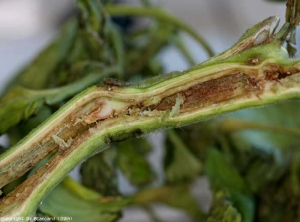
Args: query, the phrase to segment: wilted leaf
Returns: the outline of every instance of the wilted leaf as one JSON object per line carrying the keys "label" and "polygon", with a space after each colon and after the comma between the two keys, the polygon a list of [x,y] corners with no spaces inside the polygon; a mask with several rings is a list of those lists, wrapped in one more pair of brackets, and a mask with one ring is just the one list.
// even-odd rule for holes
{"label": "wilted leaf", "polygon": [[278,179],[274,181],[267,186],[260,190],[259,194],[258,211],[257,213],[259,221],[268,222],[295,221],[300,221],[300,216],[299,212],[300,206],[300,190],[299,186],[300,178],[300,153],[298,149],[296,149],[289,155],[289,168],[285,168]]}
{"label": "wilted leaf", "polygon": [[117,156],[113,155],[108,155],[109,152],[112,152],[116,150],[110,149],[95,155],[90,158],[83,163],[80,170],[82,181],[84,185],[96,191],[105,196],[110,196],[118,194],[117,179],[115,168],[113,165]]}
{"label": "wilted leaf", "polygon": [[155,177],[154,173],[146,157],[147,153],[151,150],[151,146],[145,138],[140,138],[138,139],[130,140],[122,142],[117,145],[118,153],[117,162],[120,169],[126,178],[134,185],[139,186],[143,186],[152,182]]}
{"label": "wilted leaf", "polygon": [[276,163],[276,161],[271,159],[269,159],[273,157],[266,158],[263,156],[260,157],[258,155],[256,158],[252,160],[251,164],[249,164],[248,168],[244,173],[244,177],[248,184],[252,192],[256,193],[257,192],[268,185],[271,182],[277,181],[283,174],[286,168],[287,167],[283,164]]}
{"label": "wilted leaf", "polygon": [[204,160],[206,156],[207,150],[209,147],[214,146],[217,140],[218,136],[218,132],[214,126],[215,120],[216,119],[212,119],[207,121],[194,124],[187,126],[186,126],[181,130],[176,130],[177,134],[181,137],[185,144],[190,150],[193,154],[197,156],[200,160]]}
{"label": "wilted leaf", "polygon": [[156,188],[147,189],[137,193],[133,198],[133,203],[143,205],[147,204],[160,202],[168,205],[172,207],[178,208],[185,211],[195,218],[202,219],[204,218],[204,213],[200,209],[198,205],[190,193],[189,186],[185,184],[180,184],[182,185],[163,186]]}
{"label": "wilted leaf", "polygon": [[[239,133],[231,133],[233,134],[224,135],[223,146],[228,146],[223,150],[226,150],[225,156],[228,161],[242,176],[251,192],[256,193],[261,189],[268,185],[271,182],[277,181],[283,174],[286,169],[288,164],[287,155],[279,149],[273,149],[277,152],[276,156],[272,153],[269,152],[263,149],[251,146],[250,141],[246,141],[244,138],[240,137]],[[281,158],[280,159],[276,157],[277,156]]]}
{"label": "wilted leaf", "polygon": [[167,133],[166,143],[166,147],[165,168],[165,172],[168,182],[179,182],[185,180],[191,180],[198,176],[202,169],[202,165],[199,159],[194,156],[186,146],[179,136],[174,131],[170,130]]}
{"label": "wilted leaf", "polygon": [[269,185],[266,189],[262,190],[260,194],[260,200],[257,204],[257,208],[258,210],[257,214],[260,221],[267,222],[271,222],[294,221],[300,221],[299,209],[300,209],[300,195],[294,195],[292,192],[291,180],[287,177],[283,177],[281,181]]}

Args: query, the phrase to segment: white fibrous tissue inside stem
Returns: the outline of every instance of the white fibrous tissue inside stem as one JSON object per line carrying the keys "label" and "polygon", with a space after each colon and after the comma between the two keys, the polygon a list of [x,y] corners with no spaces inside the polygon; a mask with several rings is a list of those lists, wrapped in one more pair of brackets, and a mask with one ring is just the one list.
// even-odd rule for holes
{"label": "white fibrous tissue inside stem", "polygon": [[105,119],[114,117],[120,114],[121,113],[125,113],[126,109],[127,111],[128,103],[123,102],[114,100],[104,99],[100,99],[102,100],[98,101],[96,106],[98,106],[98,108],[96,110],[84,117],[83,118],[84,122],[88,124],[94,123],[95,122],[99,120],[103,120]]}
{"label": "white fibrous tissue inside stem", "polygon": [[110,117],[113,113],[114,112],[119,112],[119,113],[123,111],[128,105],[128,104],[123,102],[117,101],[104,101],[104,102],[100,110],[101,111],[98,111],[97,115],[100,119],[104,119]]}

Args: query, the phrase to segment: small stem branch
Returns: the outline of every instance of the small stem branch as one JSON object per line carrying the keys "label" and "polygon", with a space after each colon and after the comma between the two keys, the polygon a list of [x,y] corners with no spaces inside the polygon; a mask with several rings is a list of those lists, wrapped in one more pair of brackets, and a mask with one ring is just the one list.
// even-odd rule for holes
{"label": "small stem branch", "polygon": [[256,130],[269,131],[282,133],[295,136],[300,136],[300,130],[295,128],[291,128],[274,126],[253,122],[237,119],[226,119],[221,122],[220,129],[225,132],[230,132],[244,130]]}
{"label": "small stem branch", "polygon": [[143,205],[142,207],[149,216],[150,217],[152,222],[163,222],[156,214],[153,209],[150,209],[152,208],[148,205]]}
{"label": "small stem branch", "polygon": [[182,37],[177,35],[173,37],[175,45],[180,51],[186,60],[188,62],[189,66],[193,66],[197,64],[197,63],[193,57],[190,52],[185,45],[182,39]]}
{"label": "small stem branch", "polygon": [[129,6],[106,6],[105,10],[110,14],[113,16],[116,15],[140,16],[149,16],[166,22],[170,24],[172,24],[182,29],[188,33],[203,47],[207,54],[211,57],[214,55],[213,51],[203,38],[198,35],[193,29],[183,22],[179,20],[171,15],[161,10],[154,8],[145,8]]}

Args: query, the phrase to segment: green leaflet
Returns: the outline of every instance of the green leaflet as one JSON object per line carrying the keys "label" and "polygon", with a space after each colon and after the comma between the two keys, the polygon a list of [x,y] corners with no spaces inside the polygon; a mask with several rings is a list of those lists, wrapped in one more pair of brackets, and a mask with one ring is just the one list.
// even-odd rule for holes
{"label": "green leaflet", "polygon": [[[208,150],[206,162],[206,171],[209,178],[212,186],[214,190],[226,190],[228,194],[227,195],[232,202],[234,206],[239,212],[242,216],[243,222],[252,222],[254,219],[255,211],[254,200],[252,196],[249,192],[248,185],[249,185],[243,177],[241,177],[240,173],[237,168],[228,164],[226,159],[226,155],[222,153],[214,148]],[[255,184],[257,181],[250,181]],[[227,211],[228,210],[224,211],[224,217]],[[256,179],[261,180],[261,177]],[[221,215],[221,212],[218,213]],[[218,193],[215,194],[218,195]]]}
{"label": "green leaflet", "polygon": [[165,167],[165,171],[166,177],[168,182],[172,183],[173,182],[181,182],[185,180],[191,181],[199,175],[202,170],[202,165],[199,159],[194,156],[186,146],[178,135],[172,130],[167,130],[166,148]]}
{"label": "green leaflet", "polygon": [[100,222],[107,222],[114,221],[119,218],[121,209],[129,203],[128,199],[117,198],[112,200],[105,200],[105,198],[101,198],[90,200],[85,200],[81,198],[77,195],[68,189],[62,184],[60,184],[52,190],[50,194],[45,198],[39,208],[42,213],[50,216],[51,217],[72,217],[72,221],[77,222]]}
{"label": "green leaflet", "polygon": [[[299,102],[295,101],[290,101],[282,103],[271,105],[262,108],[256,109],[249,109],[229,114],[229,116],[234,116],[234,118],[238,118],[242,119],[256,123],[264,124],[269,126],[281,128],[286,128],[298,130],[300,129],[300,119],[298,118],[298,114],[296,110],[299,110],[300,106]],[[279,161],[280,155],[276,149],[277,148],[281,149],[286,150],[293,146],[300,145],[300,137],[296,134],[282,131],[274,130],[263,130],[249,129],[247,130],[241,130],[237,133],[241,136],[247,141],[254,146],[265,150],[273,154]]]}
{"label": "green leaflet", "polygon": [[10,147],[16,144],[23,138],[27,135],[28,135],[31,130],[37,127],[44,121],[51,116],[52,112],[50,107],[46,104],[43,104],[34,115],[33,114],[30,118],[23,122],[22,120],[20,124],[10,128],[9,129],[6,133],[9,138],[9,145]]}
{"label": "green leaflet", "polygon": [[255,201],[252,195],[248,195],[237,191],[231,191],[230,194],[230,198],[234,204],[235,208],[239,211],[242,217],[242,221],[245,222],[253,222],[255,218]]}
{"label": "green leaflet", "polygon": [[[246,140],[240,136],[239,131],[235,133],[227,134],[222,134],[222,130],[218,131],[222,136],[221,145],[222,143],[222,150],[224,150],[224,157],[231,165],[242,176],[250,191],[255,194],[260,190],[266,186],[271,182],[277,181],[284,173],[286,169],[287,165],[287,156],[282,152],[278,151],[277,155],[280,156],[280,162],[274,155],[274,154],[264,150],[260,147],[254,146],[251,144],[252,140]],[[231,124],[228,120],[221,123],[226,125],[230,128],[233,126],[228,126]],[[238,123],[237,121],[233,121],[232,123]],[[247,122],[241,122],[242,124]]]}
{"label": "green leaflet", "polygon": [[[247,122],[229,121],[224,121],[225,128],[230,129],[235,133],[227,134],[227,151],[224,157],[231,160],[230,161],[243,176],[243,178],[250,190],[258,199],[255,207],[253,199],[249,194],[242,193],[232,189],[228,189],[228,196],[242,215],[243,221],[253,221],[254,215],[254,208],[256,208],[258,212],[255,212],[260,217],[260,221],[280,221],[283,219],[289,221],[293,221],[298,217],[292,212],[297,206],[297,192],[299,181],[299,167],[296,166],[300,159],[296,157],[298,152],[292,146],[298,146],[298,133],[297,128],[293,127],[299,124],[292,108],[297,103],[293,102],[289,102],[259,109],[254,109],[243,112],[238,112],[234,114],[234,118],[238,117],[247,119]],[[287,145],[285,149],[279,150],[279,144],[284,144],[285,141]],[[283,122],[283,113],[288,115],[294,120],[290,121],[287,117]],[[224,187],[228,188],[228,183],[223,181]],[[259,137],[251,137],[252,133]],[[215,180],[211,180],[213,185]],[[274,212],[277,207],[279,209]],[[271,139],[272,134],[274,139]]]}
{"label": "green leaflet", "polygon": [[118,155],[117,160],[117,164],[120,169],[124,175],[130,182],[132,184],[139,187],[142,187],[150,183],[155,179],[155,175],[146,157],[147,153],[152,149],[148,141],[144,138],[140,138],[138,139],[130,140],[122,142],[117,145]]}
{"label": "green leaflet", "polygon": [[0,134],[4,133],[8,128],[17,124],[22,120],[26,120],[32,115],[36,113],[41,106],[44,101],[45,96],[35,91],[27,89],[21,87],[17,87],[4,97],[0,101],[0,119],[1,123],[0,128]]}
{"label": "green leaflet", "polygon": [[242,192],[247,192],[249,191],[246,183],[239,173],[233,166],[229,165],[227,161],[225,156],[221,152],[214,148],[212,148],[208,150],[208,152],[205,167],[206,172],[210,180],[214,187],[220,188],[225,187],[234,190]]}

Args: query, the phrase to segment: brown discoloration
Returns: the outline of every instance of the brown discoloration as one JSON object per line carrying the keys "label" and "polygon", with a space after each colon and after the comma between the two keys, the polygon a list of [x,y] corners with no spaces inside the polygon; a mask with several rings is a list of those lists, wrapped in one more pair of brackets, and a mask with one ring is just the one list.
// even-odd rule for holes
{"label": "brown discoloration", "polygon": [[52,138],[52,135],[58,135],[62,139],[66,141],[71,138],[75,138],[80,132],[87,130],[88,126],[81,123],[71,127],[72,119],[67,118],[56,128],[51,131],[42,138],[39,142],[31,145],[30,149],[25,150],[20,156],[15,156],[13,161],[6,165],[5,168],[1,168],[0,177],[0,188],[23,175],[38,163],[45,158],[50,154],[57,150],[59,146],[55,142]]}
{"label": "brown discoloration", "polygon": [[278,81],[287,77],[291,75],[300,72],[298,71],[300,70],[295,67],[289,67],[287,68],[278,66],[277,64],[269,64],[266,66],[266,70],[264,71],[265,75],[265,80],[270,81]]}
{"label": "brown discoloration", "polygon": [[178,94],[182,95],[184,99],[184,103],[181,109],[183,113],[185,108],[198,108],[205,107],[211,105],[220,103],[231,99],[238,96],[245,96],[247,97],[253,95],[253,92],[258,98],[260,94],[264,89],[264,87],[267,82],[276,81],[280,82],[280,80],[285,78],[291,75],[299,72],[298,68],[292,67],[287,68],[278,66],[277,64],[270,63],[265,65],[265,70],[264,72],[265,76],[261,75],[258,75],[258,70],[248,70],[244,73],[236,71],[236,74],[231,74],[225,75],[221,77],[200,83],[193,86],[188,89],[177,92],[162,99],[157,105],[154,105],[147,107],[151,110],[156,110],[167,111],[171,109],[171,107],[175,105],[175,101]]}
{"label": "brown discoloration", "polygon": [[53,142],[47,142],[43,144],[35,144],[33,147],[34,152],[30,149],[24,152],[21,156],[17,156],[14,158],[14,162],[5,166],[5,168],[1,168],[0,179],[0,187],[2,187],[14,180],[23,175],[40,161],[43,159],[55,150],[57,149],[57,145]]}
{"label": "brown discoloration", "polygon": [[52,158],[49,162],[49,164],[46,164],[42,167],[23,183],[17,187],[14,191],[10,193],[6,196],[1,199],[0,200],[0,204],[2,207],[0,210],[0,214],[1,214],[6,211],[5,206],[8,206],[13,203],[20,203],[26,200],[26,199],[34,190],[39,183],[47,178],[48,175],[55,169],[55,165],[59,163],[64,158],[62,158],[64,154],[67,154],[68,150],[63,151],[65,152],[61,152]]}
{"label": "brown discoloration", "polygon": [[[0,199],[0,204],[2,207],[0,210],[0,214],[5,211],[5,206],[9,206],[11,203],[15,203],[19,202],[20,203],[26,199],[34,190],[39,184],[41,182],[45,180],[51,172],[55,170],[57,165],[63,163],[64,159],[68,156],[79,146],[84,142],[92,135],[87,130],[78,135],[78,137],[70,147],[71,148],[62,150],[56,155],[46,164],[44,165],[38,170],[29,178],[23,183],[17,187],[14,191],[10,193],[6,196]],[[121,132],[117,135],[107,135],[106,138],[107,145],[112,142],[117,142],[122,141],[130,137],[137,137],[141,136],[144,132],[138,128],[130,132]],[[94,127],[97,125],[94,123],[89,127]]]}
{"label": "brown discoloration", "polygon": [[[222,77],[204,82],[191,87],[179,93],[184,98],[184,102],[180,110],[191,108],[196,108],[203,107],[208,105],[215,104],[228,100],[233,97],[246,93],[249,91],[260,91],[260,88],[258,86],[258,80],[243,73],[238,73],[234,74],[228,75]],[[170,110],[171,107],[175,105],[175,103],[178,93],[174,93],[174,94],[163,99],[162,98],[161,102],[154,108],[161,111]],[[238,92],[237,89],[242,89],[242,91]]]}
{"label": "brown discoloration", "polygon": [[[128,107],[121,110],[114,110],[107,117],[101,118],[97,115],[105,104],[103,102],[103,98],[96,98],[86,101],[71,114],[59,125],[42,138],[40,140],[38,144],[32,144],[31,148],[24,152],[22,156],[14,157],[18,164],[7,165],[6,168],[1,168],[0,179],[0,187],[2,187],[25,173],[48,155],[58,149],[58,145],[52,140],[52,135],[56,135],[63,140],[66,141],[71,138],[75,141],[80,134],[92,127],[95,122],[100,123],[109,119],[115,119],[124,116],[138,116],[144,111],[153,112],[153,115],[160,115],[160,113],[154,111],[165,111],[170,112],[175,104],[178,96],[183,97],[183,103],[180,107],[181,114],[187,110],[199,108],[221,103],[237,97],[251,95],[249,92],[253,93],[259,97],[263,89],[266,82],[274,81],[278,81],[300,71],[294,67],[285,68],[273,63],[264,64],[263,76],[258,77],[258,70],[251,68],[243,72],[237,69],[228,70],[228,73],[220,77],[202,82],[188,83],[190,86],[182,86],[177,90],[171,89],[159,95],[162,99],[154,104],[147,106],[143,105],[143,101],[135,101],[135,98],[127,98],[123,101],[128,103]],[[258,58],[252,57],[249,65],[256,63]],[[102,86],[98,90],[105,90]],[[150,100],[146,96],[143,100]]]}
{"label": "brown discoloration", "polygon": [[[0,174],[0,186],[6,184],[22,175],[51,153],[58,149],[58,145],[51,139],[53,134],[66,141],[71,138],[74,140],[68,149],[61,150],[44,166],[7,196],[0,200],[0,206],[8,206],[15,201],[20,203],[28,197],[40,183],[44,181],[62,161],[84,142],[93,134],[89,129],[98,129],[104,126],[106,127],[118,121],[124,121],[129,118],[140,117],[142,112],[146,111],[159,118],[162,115],[160,111],[165,112],[171,112],[172,108],[176,103],[176,98],[180,97],[184,100],[180,105],[180,114],[193,109],[199,109],[222,103],[240,97],[245,97],[254,95],[259,96],[263,91],[266,82],[277,82],[295,73],[300,71],[295,68],[284,68],[271,63],[266,65],[259,76],[257,67],[252,67],[243,71],[235,69],[232,69],[222,75],[209,80],[198,80],[194,82],[190,82],[177,88],[170,88],[164,92],[154,96],[161,98],[146,106],[144,105],[143,101],[149,101],[149,95],[145,94],[145,96],[138,100],[129,96],[123,100],[129,106],[119,110],[113,109],[110,115],[106,118],[100,119],[96,114],[100,112],[104,104],[101,98],[87,100],[58,125],[46,135],[40,139],[38,144],[33,144],[31,148],[21,156],[17,158],[19,162],[17,166],[11,165]],[[114,136],[107,135],[104,139],[106,144],[126,139],[132,137],[140,136],[143,132],[138,129],[135,131]],[[250,66],[257,64],[257,60],[252,60]],[[0,213],[5,211],[5,209],[0,209]],[[147,114],[143,117],[147,118]]]}

